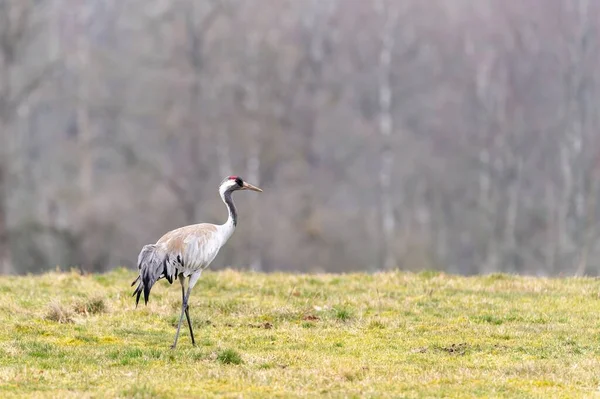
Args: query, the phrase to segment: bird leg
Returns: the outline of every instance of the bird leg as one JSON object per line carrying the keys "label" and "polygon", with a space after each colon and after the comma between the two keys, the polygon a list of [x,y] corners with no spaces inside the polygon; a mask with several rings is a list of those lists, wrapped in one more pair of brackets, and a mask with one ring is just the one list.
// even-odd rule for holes
{"label": "bird leg", "polygon": [[[185,308],[185,313],[188,324],[191,337],[192,345],[196,346],[195,345],[195,342],[192,325],[192,322],[189,315],[189,303]],[[183,301],[185,296],[185,292],[183,280],[183,277],[180,279],[182,287],[182,303]]]}
{"label": "bird leg", "polygon": [[195,346],[195,341],[192,327],[192,323],[189,314],[189,305],[188,305],[185,310],[187,321],[188,319],[188,323],[191,337],[192,345]]}
{"label": "bird leg", "polygon": [[195,344],[193,336],[191,320],[189,317],[188,304],[188,300],[192,289],[198,280],[201,274],[201,271],[198,271],[190,276],[187,292],[183,296],[183,289],[184,278],[182,273],[179,277],[180,281],[182,284],[182,293],[183,297],[182,302],[182,309],[176,333],[174,342],[170,349],[175,349],[184,315],[185,314],[187,318],[190,330],[192,334],[192,343]]}
{"label": "bird leg", "polygon": [[176,347],[179,334],[184,315],[187,309],[187,301],[189,297],[190,289],[189,287],[187,293],[183,298],[181,314],[180,317],[176,333],[174,342],[171,347],[171,349],[175,349]]}

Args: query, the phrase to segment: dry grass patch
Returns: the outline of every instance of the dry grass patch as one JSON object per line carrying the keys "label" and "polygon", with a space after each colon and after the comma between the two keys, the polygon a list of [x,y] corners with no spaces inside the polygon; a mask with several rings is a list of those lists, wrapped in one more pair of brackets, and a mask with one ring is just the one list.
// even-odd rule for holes
{"label": "dry grass patch", "polygon": [[64,306],[57,300],[51,302],[48,307],[45,317],[47,321],[48,320],[60,323],[73,323],[73,312],[68,308]]}
{"label": "dry grass patch", "polygon": [[94,315],[107,312],[107,308],[106,301],[101,297],[94,297],[94,298],[83,300],[76,302],[73,308],[74,312],[83,315]]}

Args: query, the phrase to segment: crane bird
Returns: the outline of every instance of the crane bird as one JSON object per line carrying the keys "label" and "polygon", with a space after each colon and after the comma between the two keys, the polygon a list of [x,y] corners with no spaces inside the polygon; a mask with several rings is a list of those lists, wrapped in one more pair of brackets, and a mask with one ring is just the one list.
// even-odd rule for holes
{"label": "crane bird", "polygon": [[[132,282],[132,286],[139,282],[133,294],[136,298],[136,308],[143,291],[145,304],[148,302],[150,291],[155,282],[165,277],[171,285],[176,277],[180,280],[182,290],[182,307],[174,342],[170,348],[175,349],[184,315],[185,314],[189,328],[192,344],[195,345],[192,324],[189,314],[188,300],[192,289],[199,279],[203,270],[208,267],[217,255],[221,247],[226,243],[233,233],[237,224],[237,212],[231,196],[234,191],[241,190],[263,191],[259,188],[251,185],[238,176],[229,176],[222,181],[219,188],[221,198],[227,207],[229,215],[227,221],[221,225],[204,223],[185,226],[171,231],[162,236],[155,244],[149,244],[144,246],[138,256],[138,262],[139,276]],[[186,292],[184,284],[186,276],[190,278]]]}

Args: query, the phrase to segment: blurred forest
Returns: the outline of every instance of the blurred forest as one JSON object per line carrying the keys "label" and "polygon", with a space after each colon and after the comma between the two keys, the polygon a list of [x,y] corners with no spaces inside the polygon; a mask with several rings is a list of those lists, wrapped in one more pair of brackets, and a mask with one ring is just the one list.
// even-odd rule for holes
{"label": "blurred forest", "polygon": [[264,193],[235,194],[240,218],[238,230],[212,265],[264,270],[339,271],[400,268],[406,270],[437,269],[464,275],[500,271],[541,275],[599,274],[600,162],[600,1],[587,0],[77,0],[0,0],[0,262],[3,273],[24,273],[63,267],[95,272],[122,265],[134,268],[139,250],[173,228],[197,222],[223,223],[228,214],[217,192],[219,181],[233,173],[264,189]]}

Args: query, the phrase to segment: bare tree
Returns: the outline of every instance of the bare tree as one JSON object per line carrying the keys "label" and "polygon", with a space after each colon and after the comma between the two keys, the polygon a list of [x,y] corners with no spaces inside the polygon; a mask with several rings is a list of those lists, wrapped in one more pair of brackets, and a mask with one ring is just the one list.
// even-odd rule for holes
{"label": "bare tree", "polygon": [[29,101],[31,95],[44,81],[51,69],[50,61],[33,72],[21,71],[19,67],[25,51],[39,34],[41,21],[37,10],[44,10],[44,4],[37,4],[33,1],[4,0],[0,4],[0,140],[3,144],[0,149],[0,267],[4,273],[10,273],[14,269],[11,260],[7,205],[11,155],[10,150],[12,140],[11,133],[11,125],[14,121],[16,111]]}
{"label": "bare tree", "polygon": [[590,63],[594,54],[598,52],[598,39],[591,18],[598,15],[588,0],[577,0],[571,4],[573,9],[567,11],[573,15],[574,25],[573,33],[567,43],[566,54],[568,61],[565,81],[567,88],[566,117],[568,121],[565,134],[560,144],[560,157],[563,182],[563,193],[559,214],[560,232],[559,251],[566,254],[577,253],[573,263],[576,274],[582,275],[587,268],[589,254],[592,249],[594,240],[594,209],[597,203],[596,164],[597,154],[593,149],[598,143],[596,130],[598,126],[595,122],[595,100],[593,90],[597,84],[594,74],[596,69]]}
{"label": "bare tree", "polygon": [[[0,0],[0,140],[8,145],[0,146],[0,258],[4,271],[33,271],[58,264],[100,270],[119,264],[132,265],[140,247],[169,228],[222,217],[222,205],[214,188],[224,175],[238,173],[252,183],[263,185],[267,195],[240,201],[239,208],[252,207],[238,228],[252,231],[237,237],[214,263],[262,270],[283,269],[344,271],[349,269],[440,268],[456,273],[506,272],[599,274],[600,249],[595,243],[599,236],[598,114],[600,3],[589,0],[531,0],[525,8],[520,2],[379,0],[374,2],[325,0],[272,2],[267,10],[260,1],[167,0],[97,1],[63,0]],[[48,69],[47,51],[60,60],[54,78],[42,87]],[[18,267],[9,267],[10,251]]]}
{"label": "bare tree", "polygon": [[[259,47],[261,43],[261,37],[256,34],[248,34],[247,53],[248,62],[247,67],[250,71],[250,77],[244,78],[244,93],[245,93],[243,106],[245,111],[249,116],[248,129],[248,138],[246,167],[247,179],[252,182],[260,186],[261,182],[260,175],[260,153],[262,140],[261,136],[260,123],[259,92],[258,85],[259,71],[255,70],[259,67]],[[263,264],[260,246],[256,245],[250,251],[250,266],[252,270],[259,271],[263,269]],[[257,213],[255,211],[252,216],[252,229],[256,231],[260,229],[260,224]],[[258,199],[253,197],[253,208],[258,208]]]}
{"label": "bare tree", "polygon": [[376,2],[377,13],[383,21],[381,33],[381,46],[379,54],[378,88],[379,114],[378,127],[381,141],[380,152],[380,167],[379,172],[381,225],[383,241],[383,267],[388,270],[398,266],[395,252],[396,222],[391,190],[394,155],[391,144],[394,125],[392,111],[392,103],[393,97],[391,80],[392,68],[392,58],[395,41],[395,31],[398,15],[398,9],[393,3],[389,7],[381,0]]}

